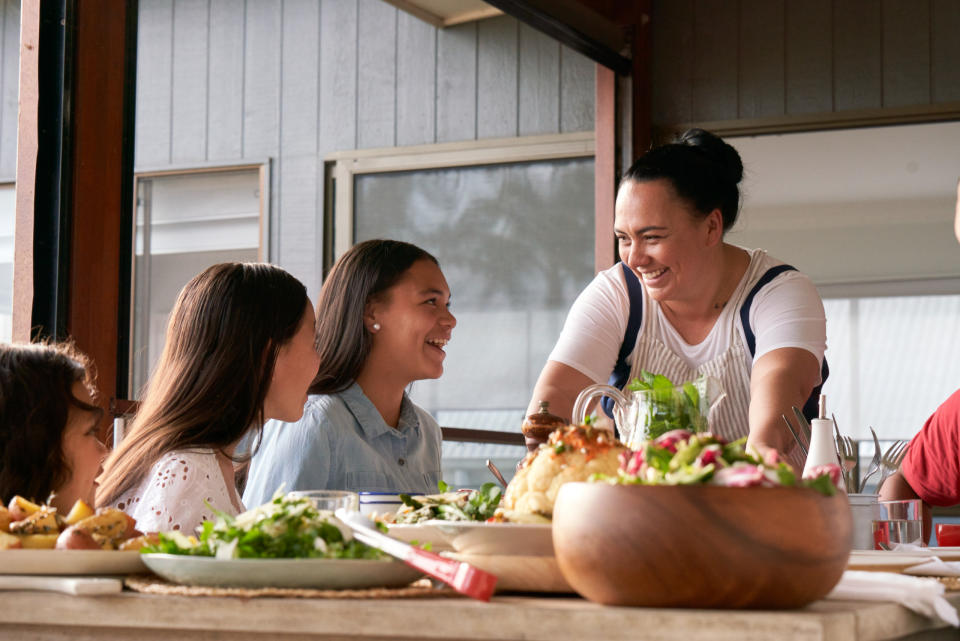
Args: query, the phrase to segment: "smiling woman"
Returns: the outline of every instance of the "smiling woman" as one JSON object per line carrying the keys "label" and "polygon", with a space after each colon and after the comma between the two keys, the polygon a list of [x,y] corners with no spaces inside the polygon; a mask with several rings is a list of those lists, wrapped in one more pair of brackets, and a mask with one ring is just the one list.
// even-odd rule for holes
{"label": "smiling woman", "polygon": [[410,400],[405,390],[412,381],[439,378],[443,373],[446,347],[457,321],[450,311],[450,290],[435,258],[415,245],[394,240],[370,240],[354,246],[339,259],[325,282],[317,305],[317,348],[322,361],[301,420],[291,424],[273,420],[266,426],[261,446],[254,456],[244,495],[245,504],[253,506],[265,503],[282,484],[288,490],[341,489],[359,491],[428,493],[436,490],[441,477],[441,432],[433,417]]}

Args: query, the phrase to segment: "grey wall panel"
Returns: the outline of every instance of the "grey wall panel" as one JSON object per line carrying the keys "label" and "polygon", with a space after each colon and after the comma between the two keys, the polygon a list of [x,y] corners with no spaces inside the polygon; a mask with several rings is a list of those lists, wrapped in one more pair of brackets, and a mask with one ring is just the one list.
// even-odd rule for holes
{"label": "grey wall panel", "polygon": [[244,62],[244,46],[246,3],[242,0],[211,0],[210,8],[208,97],[207,156],[210,161],[231,161],[242,157]]}
{"label": "grey wall panel", "polygon": [[0,180],[14,180],[16,171],[16,146],[18,110],[20,5],[16,0],[6,0],[0,8],[0,37],[2,41],[0,45],[0,92],[0,166]]}
{"label": "grey wall panel", "polygon": [[832,47],[832,0],[787,0],[786,55],[786,106],[788,114],[802,114],[828,112],[833,109]]}
{"label": "grey wall panel", "polygon": [[477,117],[477,138],[517,136],[518,130],[518,22],[513,18],[502,16],[482,21],[478,24],[478,35],[477,74],[478,78]]}
{"label": "grey wall panel", "polygon": [[932,41],[931,50],[932,102],[936,102],[960,101],[960,3],[955,0],[933,0],[931,10]]}
{"label": "grey wall panel", "polygon": [[322,0],[320,19],[320,43],[319,150],[321,155],[333,150],[354,148],[356,144],[357,56],[356,40],[357,36],[357,4],[352,0]]}
{"label": "grey wall panel", "polygon": [[883,106],[894,107],[927,103],[930,98],[930,15],[928,2],[912,0],[883,0],[883,43],[884,61],[883,84]]}
{"label": "grey wall panel", "polygon": [[399,12],[398,16],[397,37],[397,95],[396,100],[397,144],[402,146],[432,143],[436,140],[436,56],[437,29],[405,12]]}
{"label": "grey wall panel", "polygon": [[692,118],[692,99],[694,55],[693,34],[693,0],[673,0],[654,2],[651,29],[653,34],[652,51],[652,107],[653,121],[657,123],[678,122],[690,122]]}
{"label": "grey wall panel", "polygon": [[785,113],[784,48],[785,37],[784,20],[785,10],[783,0],[741,0],[740,27],[739,84],[738,110],[740,118],[751,118],[775,116],[781,116]]}
{"label": "grey wall panel", "polygon": [[307,286],[310,297],[315,302],[319,282],[317,269],[322,257],[318,253],[318,235],[317,224],[322,214],[319,207],[318,158],[315,153],[305,155],[283,156],[278,164],[278,202],[280,214],[273,235],[279,238],[279,263]]}
{"label": "grey wall panel", "polygon": [[284,157],[293,155],[316,154],[318,142],[318,95],[319,61],[320,6],[316,0],[284,0],[282,9],[283,13],[281,100],[281,111],[280,152]]}
{"label": "grey wall panel", "polygon": [[560,130],[560,106],[562,99],[560,92],[560,46],[558,41],[522,23],[519,27],[519,123],[518,127],[520,135],[530,135],[554,133]]}
{"label": "grey wall panel", "polygon": [[834,70],[834,104],[835,110],[881,108],[882,72],[883,67],[881,13],[875,0],[845,0],[834,4],[833,66]]}
{"label": "grey wall panel", "polygon": [[135,136],[135,164],[139,167],[153,167],[169,164],[171,160],[171,96],[172,78],[173,0],[151,0],[140,3],[139,10],[137,68],[137,86]]}
{"label": "grey wall panel", "polygon": [[563,46],[560,53],[561,59],[560,68],[561,72],[560,85],[560,132],[565,133],[586,131],[594,128],[595,62]]}
{"label": "grey wall panel", "polygon": [[175,0],[173,7],[172,129],[172,143],[171,158],[173,163],[194,163],[206,160],[207,132],[208,61],[209,0]]}
{"label": "grey wall panel", "polygon": [[694,34],[693,38],[694,56],[692,103],[692,117],[696,120],[720,120],[736,118],[738,94],[737,85],[738,63],[736,42],[737,26],[737,15],[724,0],[702,0],[694,3]]}
{"label": "grey wall panel", "polygon": [[476,138],[477,84],[477,23],[468,23],[440,30],[437,35],[436,121],[436,142],[444,142],[472,139]]}
{"label": "grey wall panel", "polygon": [[389,147],[395,145],[396,121],[396,58],[398,10],[380,0],[358,0],[357,143],[358,148]]}
{"label": "grey wall panel", "polygon": [[261,159],[276,154],[279,142],[280,118],[280,100],[282,15],[280,0],[247,0],[245,28],[243,154],[245,158]]}

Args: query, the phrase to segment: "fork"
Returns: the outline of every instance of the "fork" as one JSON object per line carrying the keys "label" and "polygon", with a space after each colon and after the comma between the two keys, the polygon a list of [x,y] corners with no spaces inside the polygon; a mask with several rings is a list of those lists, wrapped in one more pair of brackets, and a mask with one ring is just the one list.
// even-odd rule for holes
{"label": "fork", "polygon": [[867,473],[863,476],[860,487],[860,492],[862,493],[866,487],[868,479],[880,469],[881,451],[878,438],[873,428],[869,427],[875,446],[875,451],[869,467]]}
{"label": "fork", "polygon": [[882,487],[884,481],[898,470],[907,450],[907,441],[899,440],[893,443],[882,456],[881,461],[881,475],[878,487]]}
{"label": "fork", "polygon": [[856,468],[858,461],[858,453],[856,445],[851,438],[843,436],[840,434],[835,422],[834,423],[835,433],[839,457],[841,462],[845,484],[848,493],[856,493],[857,489],[856,485],[856,476],[852,473]]}

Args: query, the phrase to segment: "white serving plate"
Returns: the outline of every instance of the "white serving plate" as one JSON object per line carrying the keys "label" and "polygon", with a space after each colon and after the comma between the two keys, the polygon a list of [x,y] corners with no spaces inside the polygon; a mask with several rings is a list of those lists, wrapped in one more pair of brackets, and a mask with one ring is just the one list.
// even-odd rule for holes
{"label": "white serving plate", "polygon": [[399,540],[412,544],[423,546],[428,543],[431,550],[435,552],[453,549],[446,534],[437,529],[434,525],[437,521],[428,521],[412,524],[388,524],[388,535]]}
{"label": "white serving plate", "polygon": [[916,550],[900,551],[870,550],[852,550],[847,568],[856,569],[867,569],[896,572],[911,566],[919,564],[930,558],[935,556],[945,561],[955,561],[960,560],[960,547],[929,547]]}
{"label": "white serving plate", "polygon": [[389,560],[335,559],[242,559],[224,560],[208,557],[162,554],[144,554],[143,561],[153,572],[172,582],[188,585],[226,587],[246,587],[253,588],[268,587],[337,589],[405,586],[421,576],[420,572],[402,562]]}
{"label": "white serving plate", "polygon": [[554,593],[575,593],[562,575],[555,556],[490,555],[478,554],[463,554],[452,552],[444,552],[443,556],[465,562],[497,576],[496,590],[500,592],[507,591]]}
{"label": "white serving plate", "polygon": [[551,524],[492,523],[475,522],[426,521],[446,537],[448,544],[457,552],[463,554],[482,555],[550,557],[554,556]]}
{"label": "white serving plate", "polygon": [[16,550],[0,550],[0,574],[65,575],[91,575],[126,574],[144,572],[145,568],[139,551],[79,550],[20,549]]}

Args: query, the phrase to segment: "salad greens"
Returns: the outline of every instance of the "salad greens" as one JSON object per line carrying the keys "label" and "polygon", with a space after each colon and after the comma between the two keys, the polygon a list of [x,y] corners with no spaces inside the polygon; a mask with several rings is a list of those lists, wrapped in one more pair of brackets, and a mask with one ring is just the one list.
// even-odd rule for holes
{"label": "salad greens", "polygon": [[438,485],[440,494],[423,496],[415,498],[401,493],[400,498],[404,505],[395,516],[395,523],[414,523],[435,519],[453,521],[484,521],[492,517],[500,502],[502,491],[499,485],[491,482],[483,484],[479,490],[453,491],[447,483],[440,481]]}
{"label": "salad greens", "polygon": [[351,530],[330,512],[318,510],[309,498],[284,495],[278,492],[270,502],[234,517],[216,510],[217,520],[203,522],[198,539],[175,531],[159,534],[159,543],[142,548],[143,553],[162,553],[201,556],[214,556],[221,559],[248,558],[324,558],[347,559],[381,559],[386,557],[383,553],[354,539]]}
{"label": "salad greens", "polygon": [[707,418],[702,403],[701,395],[697,385],[703,378],[692,383],[688,381],[678,388],[667,376],[652,373],[642,370],[640,378],[635,378],[627,386],[627,390],[649,392],[648,402],[641,404],[637,425],[646,425],[648,438],[654,439],[667,432],[678,429],[688,430],[692,432],[702,432],[707,430]]}

